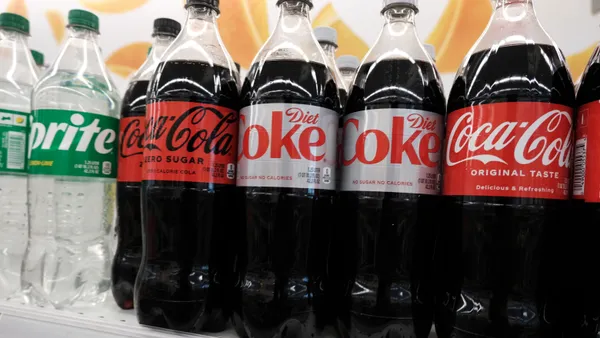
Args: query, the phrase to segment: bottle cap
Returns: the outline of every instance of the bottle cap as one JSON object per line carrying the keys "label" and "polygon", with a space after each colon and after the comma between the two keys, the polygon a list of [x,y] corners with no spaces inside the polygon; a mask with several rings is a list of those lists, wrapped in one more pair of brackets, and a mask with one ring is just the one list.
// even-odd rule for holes
{"label": "bottle cap", "polygon": [[40,52],[35,50],[31,50],[32,55],[35,62],[38,66],[43,66],[44,64],[44,54],[43,54]]}
{"label": "bottle cap", "polygon": [[430,44],[424,44],[424,47],[427,52],[434,61],[436,60],[436,51],[434,46]]}
{"label": "bottle cap", "polygon": [[[312,0],[295,0],[298,1],[303,2],[307,4],[312,10],[313,6]],[[276,4],[278,6],[282,4],[284,2],[289,1],[291,0],[278,0]]]}
{"label": "bottle cap", "polygon": [[68,27],[79,27],[91,30],[99,34],[99,18],[94,14],[90,12],[83,10],[79,10],[75,9],[68,12]]}
{"label": "bottle cap", "polygon": [[342,55],[336,61],[338,68],[343,69],[351,69],[355,70],[359,68],[360,64],[360,60],[355,56],[351,55]]}
{"label": "bottle cap", "polygon": [[153,37],[157,35],[165,35],[173,37],[177,37],[181,30],[181,24],[174,20],[167,18],[159,18],[154,21]]}
{"label": "bottle cap", "polygon": [[381,12],[381,13],[385,13],[388,10],[393,7],[399,6],[399,5],[411,8],[417,12],[419,11],[418,6],[418,0],[383,0],[383,8]]}
{"label": "bottle cap", "polygon": [[185,8],[187,8],[191,6],[204,6],[210,8],[214,10],[220,15],[220,11],[219,6],[220,5],[219,0],[186,0]]}
{"label": "bottle cap", "polygon": [[30,24],[28,20],[24,17],[17,14],[5,12],[0,14],[0,28],[10,30],[16,31],[24,34],[29,35],[30,31]]}
{"label": "bottle cap", "polygon": [[338,46],[337,42],[338,42],[338,35],[336,30],[330,27],[326,27],[322,26],[323,27],[318,27],[314,29],[314,33],[319,43],[326,43],[331,44],[337,47]]}

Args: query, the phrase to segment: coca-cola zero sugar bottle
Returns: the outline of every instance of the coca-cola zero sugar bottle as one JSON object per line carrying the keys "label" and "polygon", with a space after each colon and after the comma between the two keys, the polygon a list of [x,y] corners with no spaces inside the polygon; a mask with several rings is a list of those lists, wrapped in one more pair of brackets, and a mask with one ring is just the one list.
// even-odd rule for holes
{"label": "coca-cola zero sugar bottle", "polygon": [[563,293],[560,288],[564,255],[567,243],[565,237],[569,208],[571,155],[572,151],[574,90],[562,53],[541,26],[536,16],[532,0],[497,0],[489,25],[465,59],[459,70],[449,98],[445,148],[443,194],[447,197],[444,231],[438,243],[438,274],[442,280],[436,317],[437,332],[440,337],[449,337],[455,325],[456,337],[534,337],[559,336],[561,331]]}
{"label": "coca-cola zero sugar bottle", "polygon": [[242,108],[240,114],[238,173],[237,179],[241,222],[246,238],[240,260],[245,277],[240,306],[234,318],[251,337],[309,336],[320,334],[331,313],[326,308],[327,277],[326,270],[331,228],[334,217],[336,146],[336,136],[338,127],[339,97],[332,70],[312,31],[309,13],[313,3],[308,0],[279,0],[280,17],[276,28],[255,59],[242,89]]}
{"label": "coca-cola zero sugar bottle", "polygon": [[237,74],[234,63],[222,44],[216,23],[219,7],[219,0],[186,0],[187,19],[182,31],[164,53],[148,88],[142,190],[143,256],[135,287],[135,306],[139,323],[184,331],[223,331],[229,316],[230,300],[236,280],[234,276],[234,250],[230,247],[233,234],[236,209],[234,205],[239,101]]}
{"label": "coca-cola zero sugar bottle", "polygon": [[340,322],[353,337],[428,337],[432,328],[434,297],[432,279],[432,268],[435,228],[439,220],[442,145],[446,107],[438,73],[416,32],[415,17],[418,12],[417,0],[384,0],[382,13],[385,23],[378,39],[365,58],[356,75],[343,119],[343,147],[340,204],[341,221],[337,225],[332,246],[330,269],[334,270],[335,292],[343,291],[340,311]]}
{"label": "coca-cola zero sugar bottle", "polygon": [[140,194],[142,175],[143,154],[146,107],[146,97],[149,81],[153,75],[159,63],[162,54],[180,32],[182,26],[176,21],[165,18],[159,18],[154,21],[153,43],[146,61],[132,77],[122,103],[120,124],[118,169],[117,184],[117,221],[118,243],[112,266],[112,292],[116,302],[122,309],[131,309],[133,305],[133,290],[142,254],[142,233],[140,199]]}

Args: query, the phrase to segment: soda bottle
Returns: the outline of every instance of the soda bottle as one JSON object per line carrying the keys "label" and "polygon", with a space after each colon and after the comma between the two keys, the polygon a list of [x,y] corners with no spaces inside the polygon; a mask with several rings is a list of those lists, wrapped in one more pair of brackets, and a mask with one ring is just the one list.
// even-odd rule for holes
{"label": "soda bottle", "polygon": [[45,71],[46,68],[44,62],[45,59],[44,54],[36,50],[31,50],[31,53],[35,63],[38,68],[40,72]]}
{"label": "soda bottle", "polygon": [[118,244],[112,267],[112,292],[116,302],[122,309],[131,309],[133,305],[133,289],[140,263],[142,252],[142,232],[140,202],[140,191],[141,187],[146,107],[146,97],[149,81],[154,74],[163,53],[180,32],[181,26],[177,21],[166,18],[159,18],[154,21],[153,35],[153,43],[147,59],[137,72],[132,76],[127,90],[124,96],[121,111],[117,195],[118,216],[117,218]]}
{"label": "soda bottle", "polygon": [[347,100],[348,92],[347,87],[336,63],[336,53],[338,46],[338,35],[336,29],[329,27],[315,27],[314,32],[316,38],[324,52],[327,59],[329,68],[333,71],[340,98],[340,102],[343,106]]}
{"label": "soda bottle", "polygon": [[230,314],[229,300],[238,281],[234,276],[235,249],[232,245],[235,234],[235,215],[238,211],[234,203],[239,109],[238,74],[233,61],[222,43],[216,22],[219,11],[219,0],[186,0],[187,18],[182,31],[164,53],[148,89],[142,186],[143,256],[135,287],[134,300],[138,321],[142,324],[193,332],[205,331],[216,332],[224,330]]}
{"label": "soda bottle", "polygon": [[335,215],[334,202],[336,191],[336,140],[340,107],[339,96],[333,72],[311,29],[310,11],[314,4],[308,0],[277,0],[280,13],[276,28],[256,57],[243,86],[240,119],[238,169],[237,180],[241,223],[246,237],[239,260],[245,279],[242,287],[241,305],[235,310],[235,323],[242,323],[250,337],[298,336],[307,337],[320,334],[330,319],[331,312],[327,310],[328,283],[326,269],[329,243]]}
{"label": "soda bottle", "polygon": [[424,44],[424,46],[429,55],[434,62],[435,64],[436,60],[436,51],[434,46],[430,44]]}
{"label": "soda bottle", "polygon": [[437,70],[419,38],[415,26],[415,18],[419,10],[417,0],[384,0],[382,13],[385,21],[379,37],[363,61],[357,73],[343,119],[342,180],[340,198],[341,218],[332,250],[332,267],[343,267],[342,276],[334,274],[336,282],[343,281],[342,309],[340,321],[352,337],[428,337],[432,329],[434,296],[432,276],[435,233],[439,217],[442,146],[446,109],[444,96]]}
{"label": "soda bottle", "polygon": [[29,31],[29,21],[23,17],[12,13],[0,13],[0,20],[0,205],[0,272],[0,299],[10,296],[20,289],[21,264],[27,244],[27,164],[26,166],[28,125],[31,91],[38,78],[38,73],[28,47]]}
{"label": "soda bottle", "polygon": [[578,113],[576,123],[576,134],[574,156],[573,193],[574,201],[574,221],[570,223],[569,233],[572,237],[568,242],[577,244],[569,246],[572,256],[567,259],[572,270],[568,280],[567,289],[571,295],[567,313],[571,314],[571,326],[579,330],[567,332],[572,337],[594,337],[599,326],[600,314],[600,277],[597,273],[597,240],[600,236],[600,228],[596,226],[600,220],[600,182],[598,174],[600,167],[600,141],[598,132],[600,127],[600,48],[597,46],[582,77],[578,91],[577,100]]}
{"label": "soda bottle", "polygon": [[107,237],[115,218],[115,201],[117,166],[120,96],[107,71],[97,40],[99,32],[99,19],[95,14],[81,10],[70,10],[68,17],[68,36],[56,60],[36,86],[32,98],[32,122],[30,142],[29,181],[29,240],[26,258],[23,263],[22,283],[28,300],[34,302],[45,296],[57,308],[95,305],[104,301],[110,288],[110,255]]}
{"label": "soda bottle", "polygon": [[448,202],[440,245],[440,277],[445,279],[440,297],[437,332],[440,337],[450,337],[456,310],[455,337],[553,337],[561,334],[561,286],[563,259],[568,244],[564,226],[569,223],[570,172],[572,155],[574,88],[562,53],[541,26],[536,16],[532,0],[497,0],[488,27],[468,54],[460,67],[449,97],[445,145],[443,194]]}
{"label": "soda bottle", "polygon": [[344,83],[347,89],[350,90],[352,87],[355,75],[360,65],[360,60],[356,56],[350,55],[341,55],[337,60],[337,64]]}

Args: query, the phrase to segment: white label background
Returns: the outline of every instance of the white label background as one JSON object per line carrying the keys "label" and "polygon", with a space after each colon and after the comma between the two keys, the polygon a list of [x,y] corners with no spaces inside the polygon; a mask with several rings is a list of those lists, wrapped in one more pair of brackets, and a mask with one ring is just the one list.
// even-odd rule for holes
{"label": "white label background", "polygon": [[[409,160],[407,154],[403,152],[401,164],[391,164],[391,155],[392,121],[394,117],[405,117],[403,135],[396,136],[404,142],[410,138],[418,129],[409,128],[411,124],[405,119],[410,115],[417,114],[436,122],[435,129],[419,135],[414,141],[416,153],[419,154],[418,145],[424,134],[434,132],[439,138],[441,143],[444,138],[444,119],[442,115],[426,111],[407,109],[372,109],[372,110],[356,112],[344,117],[344,126],[348,119],[355,119],[359,121],[359,131],[351,125],[345,128],[344,141],[344,159],[348,160],[356,154],[356,141],[359,135],[368,130],[374,129],[382,131],[390,140],[390,150],[386,158],[377,164],[364,164],[356,160],[351,164],[342,168],[341,191],[387,192],[436,195],[440,193],[442,143],[437,153],[430,154],[429,160],[437,162],[437,166],[432,168],[425,165],[413,165]],[[377,143],[375,135],[368,135],[365,144],[365,158],[374,159]],[[401,182],[411,183],[412,186],[397,184]],[[432,184],[435,188],[431,189]]]}
{"label": "white label background", "polygon": [[[245,117],[245,122],[240,118],[238,153],[242,154],[245,131],[252,125],[259,125],[265,128],[270,135],[268,151],[260,158],[251,160],[245,157],[238,159],[237,185],[247,187],[274,187],[336,190],[336,152],[339,117],[335,111],[316,106],[297,104],[278,103],[276,104],[262,104],[246,107],[241,110],[240,115]],[[312,152],[319,154],[325,153],[324,158],[319,162],[303,159],[292,159],[284,146],[281,150],[281,159],[275,159],[271,158],[273,111],[283,111],[283,126],[281,135],[285,136],[297,123],[291,123],[285,113],[289,108],[298,108],[313,115],[319,114],[318,124],[303,124],[292,138],[294,145],[298,148],[300,134],[308,127],[319,127],[325,132],[326,140],[324,145],[317,148],[311,147]],[[258,134],[254,129],[250,135],[249,144],[250,154],[255,154],[258,147]],[[308,182],[307,177],[298,177],[304,173],[308,174],[311,169],[319,169],[320,183]],[[310,139],[312,142],[316,141],[316,136],[313,132]],[[278,179],[278,177],[287,177],[292,179]]]}

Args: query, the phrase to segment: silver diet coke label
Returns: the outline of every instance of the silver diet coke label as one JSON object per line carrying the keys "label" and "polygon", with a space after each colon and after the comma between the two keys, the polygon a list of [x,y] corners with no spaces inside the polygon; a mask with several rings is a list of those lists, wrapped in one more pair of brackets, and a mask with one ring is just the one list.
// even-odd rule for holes
{"label": "silver diet coke label", "polygon": [[407,109],[374,109],[372,110],[355,112],[345,117],[343,126],[342,182],[341,191],[350,191],[387,192],[436,195],[440,193],[441,152],[444,128],[442,115],[426,111]]}
{"label": "silver diet coke label", "polygon": [[260,104],[243,108],[240,113],[237,185],[247,187],[276,187],[336,190],[336,140],[338,125],[338,116],[336,112],[322,107],[298,104],[276,103],[278,104]]}

